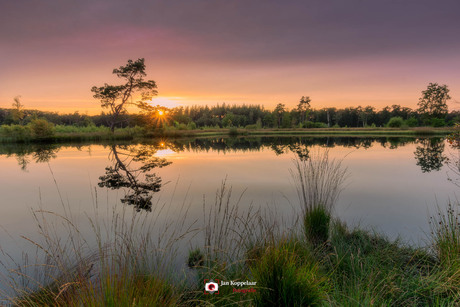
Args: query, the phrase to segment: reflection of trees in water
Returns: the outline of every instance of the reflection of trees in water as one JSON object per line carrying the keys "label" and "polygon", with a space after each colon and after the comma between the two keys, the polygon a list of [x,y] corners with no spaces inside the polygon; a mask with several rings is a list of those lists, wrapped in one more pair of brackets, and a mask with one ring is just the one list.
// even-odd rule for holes
{"label": "reflection of trees in water", "polygon": [[308,145],[300,142],[297,142],[286,145],[282,144],[274,144],[270,146],[271,150],[273,150],[276,155],[281,155],[286,153],[291,152],[295,153],[299,158],[301,160],[307,160],[309,157],[309,152]]}
{"label": "reflection of trees in water", "polygon": [[[307,159],[309,155],[309,148],[313,146],[331,147],[340,146],[354,148],[364,148],[366,149],[378,144],[386,148],[394,149],[407,144],[416,142],[416,138],[392,137],[368,137],[364,138],[354,137],[318,137],[284,136],[282,137],[252,137],[234,138],[230,137],[162,140],[160,139],[152,140],[149,145],[144,145],[143,149],[138,146],[138,157],[131,152],[131,156],[136,162],[136,159],[142,160],[148,153],[153,154],[156,150],[168,148],[176,152],[185,151],[199,152],[213,150],[219,152],[243,152],[258,151],[266,149],[272,150],[278,155],[293,152],[302,159]],[[46,162],[55,157],[57,152],[63,147],[75,147],[81,151],[82,145],[68,145],[24,144],[4,144],[0,146],[0,155],[14,156],[18,161],[21,168],[25,170],[30,162]],[[117,147],[123,150],[132,145],[121,145]]]}
{"label": "reflection of trees in water", "polygon": [[57,153],[60,149],[60,146],[55,144],[48,144],[26,145],[22,144],[20,145],[14,144],[13,146],[11,145],[1,146],[0,154],[6,154],[7,157],[14,157],[23,171],[27,171],[27,167],[31,162],[40,163],[48,162],[52,159],[57,158]]}
{"label": "reflection of trees in water", "polygon": [[112,145],[110,148],[111,151],[109,157],[113,164],[105,168],[105,175],[99,177],[100,182],[97,184],[101,187],[106,187],[112,189],[116,189],[125,188],[125,195],[121,200],[122,202],[135,207],[137,211],[144,210],[151,211],[153,193],[158,192],[162,185],[162,179],[155,174],[151,172],[154,168],[160,168],[172,164],[166,160],[155,156],[158,147],[151,145],[130,145],[122,146]]}
{"label": "reflection of trees in water", "polygon": [[[99,186],[114,189],[124,188],[126,193],[121,200],[124,203],[135,206],[136,210],[151,210],[153,193],[158,192],[162,185],[162,179],[151,171],[156,168],[160,168],[172,164],[166,160],[155,156],[158,149],[164,148],[163,141],[157,144],[145,145],[109,145],[110,151],[109,158],[113,165],[105,167],[105,174],[98,179],[100,179]],[[57,157],[57,153],[63,148],[67,147],[71,147],[81,151],[83,147],[82,145],[30,144],[4,144],[0,146],[0,155],[4,155],[15,158],[22,170],[26,171],[29,164],[33,162],[38,163],[48,162]],[[90,146],[85,146],[85,147],[91,155]]]}
{"label": "reflection of trees in water", "polygon": [[443,165],[443,162],[447,159],[443,154],[445,145],[442,139],[436,138],[432,138],[430,139],[419,139],[418,142],[419,146],[416,147],[416,151],[414,152],[415,158],[417,161],[417,165],[421,167],[422,172],[430,172],[434,170],[439,171]]}
{"label": "reflection of trees in water", "polygon": [[384,148],[395,149],[396,149],[401,146],[404,146],[409,143],[413,143],[414,141],[414,139],[413,138],[411,142],[410,139],[402,137],[389,137],[391,138],[386,138],[385,142],[381,143],[381,144]]}
{"label": "reflection of trees in water", "polygon": [[366,149],[378,144],[386,148],[394,149],[407,144],[416,142],[416,138],[392,137],[358,138],[356,137],[306,137],[294,136],[286,137],[263,137],[221,138],[182,140],[173,140],[169,142],[167,146],[175,151],[192,151],[196,152],[214,150],[220,152],[235,152],[258,151],[266,149],[272,150],[276,155],[280,155],[292,152],[299,156],[300,159],[308,159],[309,155],[309,148],[313,146],[333,147],[340,146],[354,148],[362,148]]}
{"label": "reflection of trees in water", "polygon": [[[444,144],[442,139],[419,139],[407,137],[306,137],[299,136],[259,137],[251,137],[230,137],[183,139],[155,139],[150,141],[148,145],[110,145],[111,153],[110,158],[114,164],[107,169],[103,185],[113,189],[122,187],[127,188],[129,184],[134,184],[134,194],[128,194],[124,202],[132,204],[136,201],[140,202],[142,197],[147,194],[141,191],[156,190],[155,186],[161,186],[161,181],[157,181],[158,177],[149,175],[152,169],[158,167],[167,166],[166,162],[154,157],[157,150],[166,148],[176,152],[186,151],[197,152],[213,150],[219,152],[244,152],[259,151],[268,149],[273,151],[276,155],[282,155],[288,153],[294,153],[302,160],[308,159],[310,147],[317,146],[332,148],[338,146],[349,148],[370,148],[378,144],[384,148],[395,149],[413,143],[419,144],[415,153],[417,164],[421,166],[423,171],[439,170],[445,160],[443,154]],[[23,170],[26,170],[28,164],[32,162],[46,162],[55,157],[57,152],[63,147],[58,145],[30,144],[2,144],[0,148],[0,155],[14,156]],[[143,165],[136,169],[131,169],[131,163]],[[135,183],[133,177],[142,176],[140,183]],[[81,151],[81,145],[63,145],[67,147],[75,147]]]}
{"label": "reflection of trees in water", "polygon": [[53,148],[49,147],[45,148],[41,147],[42,148],[36,149],[38,150],[32,154],[33,158],[36,163],[40,163],[47,162],[51,159],[53,159],[57,157],[57,153],[59,150],[59,148]]}

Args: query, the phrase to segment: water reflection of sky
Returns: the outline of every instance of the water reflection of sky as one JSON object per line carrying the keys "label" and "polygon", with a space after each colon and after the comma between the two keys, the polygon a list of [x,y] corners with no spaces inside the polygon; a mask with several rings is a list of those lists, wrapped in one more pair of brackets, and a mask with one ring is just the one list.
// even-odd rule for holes
{"label": "water reflection of sky", "polygon": [[[340,145],[330,148],[331,157],[342,158],[350,173],[347,184],[338,201],[335,212],[336,216],[351,225],[358,225],[386,233],[391,239],[400,235],[404,241],[421,244],[428,233],[428,213],[434,211],[437,202],[442,208],[449,199],[454,199],[458,188],[447,180],[447,167],[442,167],[439,171],[423,172],[413,155],[420,143],[409,142],[395,148],[374,142],[371,146],[357,148]],[[270,146],[263,146],[256,150],[218,150],[211,148],[200,150],[193,148],[178,150],[178,146],[171,146],[166,143],[154,155],[168,160],[172,164],[152,171],[162,178],[163,185],[160,192],[154,195],[153,204],[167,204],[168,212],[174,215],[184,203],[191,206],[187,216],[191,219],[199,219],[202,215],[203,198],[209,205],[214,202],[215,195],[223,180],[227,177],[227,185],[232,187],[235,201],[243,194],[240,203],[242,209],[252,206],[276,208],[279,216],[288,218],[296,213],[297,196],[288,170],[293,167],[292,160],[296,155],[293,150],[278,155]],[[49,162],[35,163],[31,155],[25,171],[18,165],[18,157],[13,153],[0,155],[0,166],[2,172],[0,225],[16,240],[20,235],[37,236],[30,209],[41,207],[45,210],[63,212],[62,203],[71,208],[75,217],[85,224],[85,212],[92,213],[96,197],[100,208],[109,209],[115,206],[123,207],[119,199],[125,194],[124,189],[108,190],[96,185],[110,163],[110,146],[92,145],[78,148],[72,146],[59,148]],[[16,249],[13,244],[14,240],[6,234],[1,234],[1,248],[18,253],[24,246],[22,242]],[[311,152],[325,147],[318,145],[307,147]]]}

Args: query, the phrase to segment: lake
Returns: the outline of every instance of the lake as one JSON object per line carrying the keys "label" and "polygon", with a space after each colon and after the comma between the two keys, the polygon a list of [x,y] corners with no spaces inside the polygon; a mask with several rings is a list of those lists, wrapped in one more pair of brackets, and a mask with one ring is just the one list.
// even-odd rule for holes
{"label": "lake", "polygon": [[[435,212],[437,206],[444,208],[449,200],[456,200],[458,173],[448,168],[458,162],[458,153],[442,138],[413,138],[391,137],[364,138],[340,137],[281,137],[157,139],[140,144],[125,143],[57,144],[0,144],[1,189],[0,240],[1,249],[19,260],[23,251],[32,252],[35,247],[19,236],[38,240],[37,228],[32,217],[32,210],[40,210],[70,215],[80,223],[82,232],[92,233],[86,218],[97,211],[128,210],[130,215],[138,211],[157,219],[159,207],[171,220],[185,214],[184,207],[188,208],[187,219],[198,220],[203,217],[203,202],[208,206],[214,204],[216,193],[224,181],[232,190],[231,198],[243,211],[249,207],[273,210],[274,216],[288,223],[301,213],[290,169],[294,168],[293,159],[306,159],[316,153],[327,150],[332,158],[341,159],[348,170],[346,184],[336,203],[334,215],[349,225],[378,231],[393,239],[399,236],[404,243],[423,246],[429,232],[428,217]],[[50,214],[50,221],[57,217]]]}

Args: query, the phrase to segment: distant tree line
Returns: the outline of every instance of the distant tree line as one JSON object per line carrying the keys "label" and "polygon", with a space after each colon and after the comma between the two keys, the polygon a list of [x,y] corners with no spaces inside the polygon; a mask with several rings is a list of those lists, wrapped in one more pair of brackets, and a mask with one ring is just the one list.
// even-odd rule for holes
{"label": "distant tree line", "polygon": [[[418,109],[413,109],[397,105],[388,106],[378,111],[373,106],[340,108],[328,108],[312,109],[310,96],[302,96],[295,108],[289,109],[283,103],[279,103],[273,110],[268,110],[260,105],[240,105],[218,104],[214,106],[191,106],[168,109],[160,106],[154,106],[147,102],[157,95],[157,87],[154,80],[143,80],[146,75],[144,58],[135,61],[129,60],[127,64],[112,71],[125,83],[118,85],[106,85],[99,87],[94,86],[91,90],[96,98],[107,112],[92,116],[78,113],[64,114],[34,110],[26,110],[20,100],[20,96],[15,97],[11,109],[0,109],[0,125],[14,124],[19,125],[26,125],[39,119],[58,125],[90,126],[90,125],[110,127],[112,133],[116,127],[139,126],[153,129],[176,128],[180,130],[209,127],[214,128],[243,128],[250,129],[273,128],[315,128],[338,127],[401,127],[432,126],[437,127],[452,126],[460,120],[460,111],[448,112],[447,102],[450,98],[448,86],[431,82],[423,92],[418,103]],[[127,105],[134,105],[140,109],[142,113],[134,114],[128,114]],[[37,122],[43,126],[47,123]]]}
{"label": "distant tree line", "polygon": [[259,105],[253,106],[244,105],[240,106],[222,104],[212,107],[204,106],[182,107],[172,109],[170,114],[173,125],[196,125],[196,127],[213,126],[218,127],[265,128],[312,128],[335,127],[367,127],[372,126],[381,127],[387,125],[392,118],[402,118],[402,124],[412,127],[429,125],[438,126],[452,125],[460,119],[460,111],[455,111],[444,114],[440,117],[428,117],[424,114],[410,108],[397,105],[386,107],[378,111],[372,106],[360,107],[310,109],[304,114],[296,108],[290,110],[280,103],[272,112]]}
{"label": "distant tree line", "polygon": [[[451,126],[460,121],[460,111],[450,111],[441,117],[428,117],[416,110],[398,105],[384,108],[378,111],[372,106],[361,107],[309,109],[304,115],[296,108],[290,110],[280,104],[272,112],[259,105],[229,105],[224,103],[216,106],[204,106],[178,107],[168,110],[161,127],[171,126],[180,129],[195,129],[203,127],[229,128],[233,127],[253,129],[268,128],[313,128],[336,127],[382,127],[388,125],[392,126],[396,119],[395,127],[402,126]],[[16,109],[0,108],[0,125],[20,124],[26,125],[34,119],[41,118],[57,125],[87,126],[91,125],[111,127],[111,115],[103,112],[98,115],[88,115],[77,112],[66,114],[24,109],[18,118]],[[118,116],[118,122],[116,127],[139,126],[149,127],[153,123],[152,114],[147,113],[135,114],[124,113]]]}

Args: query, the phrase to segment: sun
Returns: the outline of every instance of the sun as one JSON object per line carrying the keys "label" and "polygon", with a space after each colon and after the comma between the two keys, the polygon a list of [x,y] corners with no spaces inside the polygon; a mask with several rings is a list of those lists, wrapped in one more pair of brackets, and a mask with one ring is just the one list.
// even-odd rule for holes
{"label": "sun", "polygon": [[170,111],[166,108],[159,105],[153,108],[155,109],[150,115],[153,122],[157,127],[161,127],[162,126],[169,121],[169,115]]}

